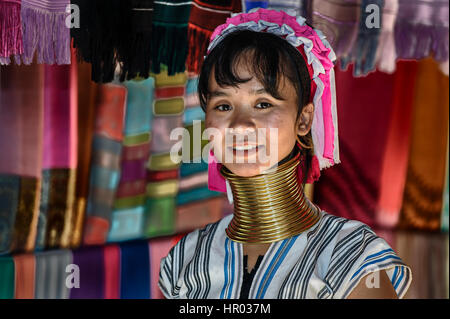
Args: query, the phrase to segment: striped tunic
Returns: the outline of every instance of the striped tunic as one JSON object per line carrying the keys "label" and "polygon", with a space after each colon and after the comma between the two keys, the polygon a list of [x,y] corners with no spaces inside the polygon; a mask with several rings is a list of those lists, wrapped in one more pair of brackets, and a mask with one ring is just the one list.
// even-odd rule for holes
{"label": "striped tunic", "polygon": [[[384,239],[380,238],[366,225],[360,222],[334,216],[322,211],[320,221],[304,233],[271,244],[264,257],[254,277],[249,294],[250,299],[268,298],[272,299],[283,298],[291,299],[302,298],[346,298],[364,276],[378,270],[385,270],[399,298],[404,296],[411,282],[411,270],[396,254]],[[166,298],[197,299],[216,298],[235,299],[239,298],[243,277],[243,245],[229,239],[224,232],[233,215],[229,215],[216,222],[188,234],[179,241],[161,261],[159,287]]]}

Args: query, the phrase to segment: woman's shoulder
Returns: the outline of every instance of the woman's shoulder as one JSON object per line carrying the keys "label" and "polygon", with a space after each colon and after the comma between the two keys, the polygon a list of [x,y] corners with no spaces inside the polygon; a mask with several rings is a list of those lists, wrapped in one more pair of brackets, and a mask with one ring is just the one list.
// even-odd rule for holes
{"label": "woman's shoulder", "polygon": [[[381,237],[376,234],[374,230],[366,224],[360,221],[335,216],[326,212],[322,212],[322,217],[316,230],[314,237],[320,236],[320,243],[326,242],[327,248],[321,252],[322,267],[327,270],[323,273],[323,278],[327,285],[327,290],[322,291],[323,297],[330,291],[333,291],[333,297],[345,298],[363,277],[367,275],[378,271],[385,270],[389,277],[399,297],[403,297],[411,281],[411,270],[401,259],[387,242]],[[310,241],[315,240],[311,237]]]}

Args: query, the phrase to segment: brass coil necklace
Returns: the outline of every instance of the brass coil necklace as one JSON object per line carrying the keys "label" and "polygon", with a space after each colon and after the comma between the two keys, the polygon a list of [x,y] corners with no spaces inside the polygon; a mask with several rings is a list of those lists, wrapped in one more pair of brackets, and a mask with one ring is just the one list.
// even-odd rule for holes
{"label": "brass coil necklace", "polygon": [[270,243],[281,240],[300,234],[314,225],[320,218],[320,209],[310,201],[304,194],[303,188],[297,176],[297,167],[300,163],[300,151],[289,160],[278,166],[275,172],[248,177],[237,176],[222,165],[221,174],[229,181],[233,196],[234,208],[234,215],[225,232],[229,238],[236,242],[257,244]]}

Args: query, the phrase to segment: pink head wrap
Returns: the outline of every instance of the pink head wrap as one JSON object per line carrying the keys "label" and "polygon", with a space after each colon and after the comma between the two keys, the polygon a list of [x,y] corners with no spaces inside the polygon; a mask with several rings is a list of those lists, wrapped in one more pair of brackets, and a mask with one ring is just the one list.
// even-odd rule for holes
{"label": "pink head wrap", "polygon": [[[335,53],[321,31],[307,26],[305,18],[292,16],[285,12],[259,8],[248,13],[235,14],[223,24],[217,27],[210,38],[210,44],[208,48],[208,53],[227,35],[235,31],[244,29],[259,32],[266,32],[278,35],[283,38],[299,50],[306,62],[311,80],[311,100],[315,105],[314,118],[311,129],[315,152],[310,170],[306,182],[311,183],[318,179],[321,169],[329,167],[339,162],[339,152],[336,101],[334,70]],[[220,165],[210,151],[208,182],[210,190],[226,192],[226,181],[220,174]]]}

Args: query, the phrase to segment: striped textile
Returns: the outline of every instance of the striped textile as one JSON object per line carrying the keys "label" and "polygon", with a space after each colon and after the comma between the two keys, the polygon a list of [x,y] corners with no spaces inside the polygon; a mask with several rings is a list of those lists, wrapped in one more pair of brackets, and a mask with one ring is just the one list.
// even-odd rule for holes
{"label": "striped textile", "polygon": [[[337,299],[346,298],[362,277],[377,270],[385,270],[395,289],[398,296],[402,299],[411,282],[411,270],[395,253],[384,239],[380,238],[366,225],[360,222],[334,216],[323,211],[320,221],[309,230],[301,234],[271,244],[254,278],[249,294],[249,299],[276,298],[296,299],[301,298],[332,298]],[[190,233],[181,239],[161,262],[159,285],[166,298],[239,298],[243,275],[243,245],[229,240],[225,233],[225,229],[233,216],[227,216],[219,221]]]}
{"label": "striped textile", "polygon": [[140,238],[142,237],[143,220],[146,189],[146,163],[148,159],[150,150],[150,140],[141,141],[137,136],[145,134],[150,138],[150,134],[152,122],[152,106],[154,95],[154,80],[152,77],[142,81],[128,81],[124,83],[127,90],[127,102],[125,116],[125,122],[123,131],[125,143],[122,148],[121,161],[121,175],[115,196],[114,207],[111,218],[112,218],[111,227],[108,237],[108,242],[115,242],[125,240]]}
{"label": "striped textile", "polygon": [[162,66],[161,73],[152,75],[155,79],[155,98],[152,105],[153,114],[152,129],[151,153],[147,165],[147,175],[146,196],[144,208],[144,236],[151,237],[173,234],[175,229],[175,217],[176,195],[178,192],[178,178],[179,164],[171,159],[170,152],[175,143],[180,143],[176,140],[171,140],[170,136],[173,129],[181,128],[185,104],[184,100],[187,77],[186,73],[177,73],[174,75],[169,75],[167,67]]}
{"label": "striped textile", "polygon": [[112,212],[114,205],[115,195],[120,178],[120,157],[122,149],[123,135],[123,128],[127,90],[122,86],[111,84],[99,85],[99,100],[96,109],[96,120],[92,147],[92,151],[89,194],[87,203],[86,218],[84,229],[83,240],[84,244],[102,244],[106,242],[109,229],[110,229]]}

